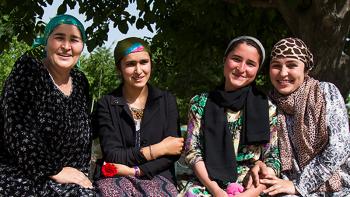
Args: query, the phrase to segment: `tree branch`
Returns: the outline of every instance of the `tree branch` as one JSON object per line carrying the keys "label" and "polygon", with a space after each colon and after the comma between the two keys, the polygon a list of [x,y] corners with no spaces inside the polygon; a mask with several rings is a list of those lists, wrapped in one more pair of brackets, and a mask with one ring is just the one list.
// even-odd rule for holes
{"label": "tree branch", "polygon": [[344,18],[346,14],[350,11],[350,0],[346,0],[346,1],[343,6],[342,8],[337,15],[338,18]]}
{"label": "tree branch", "polygon": [[343,52],[342,53],[339,64],[342,65],[348,65],[346,66],[350,67],[350,56]]}
{"label": "tree branch", "polygon": [[[267,8],[276,8],[277,6],[277,4],[278,0],[249,0],[249,4],[254,7]],[[240,0],[222,0],[229,3],[240,3]]]}

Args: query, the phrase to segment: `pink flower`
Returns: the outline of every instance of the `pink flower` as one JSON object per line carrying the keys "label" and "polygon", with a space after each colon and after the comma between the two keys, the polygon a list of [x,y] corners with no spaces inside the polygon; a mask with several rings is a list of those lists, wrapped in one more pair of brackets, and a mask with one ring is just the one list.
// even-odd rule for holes
{"label": "pink flower", "polygon": [[226,193],[231,197],[235,196],[235,195],[243,192],[244,190],[243,186],[239,185],[241,184],[235,183],[231,183],[227,186],[226,191]]}

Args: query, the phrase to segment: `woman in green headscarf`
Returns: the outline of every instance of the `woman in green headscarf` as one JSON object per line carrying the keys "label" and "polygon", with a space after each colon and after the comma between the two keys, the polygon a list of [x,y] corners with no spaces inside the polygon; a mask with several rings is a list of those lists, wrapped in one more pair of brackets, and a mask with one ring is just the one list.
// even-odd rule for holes
{"label": "woman in green headscarf", "polygon": [[96,172],[96,185],[99,190],[99,194],[104,197],[135,196],[150,196],[175,197],[178,193],[176,188],[175,169],[174,163],[179,159],[183,146],[184,139],[180,136],[180,132],[179,117],[177,108],[176,99],[170,92],[159,89],[149,83],[153,66],[151,59],[151,51],[147,42],[142,39],[135,37],[130,37],[119,41],[114,51],[115,64],[117,72],[121,75],[122,83],[112,92],[104,96],[97,102],[94,125],[99,136],[102,152],[104,164]]}
{"label": "woman in green headscarf", "polygon": [[0,141],[2,145],[0,149],[0,196],[95,196],[92,184],[87,175],[89,167],[91,140],[91,131],[89,115],[89,103],[88,82],[84,74],[75,68],[83,49],[86,38],[84,28],[80,21],[71,15],[58,15],[50,20],[46,27],[43,37],[35,41],[34,46],[37,47],[33,51],[44,49],[43,53],[26,53],[16,61],[12,71],[5,83],[0,103],[4,125],[0,135]]}

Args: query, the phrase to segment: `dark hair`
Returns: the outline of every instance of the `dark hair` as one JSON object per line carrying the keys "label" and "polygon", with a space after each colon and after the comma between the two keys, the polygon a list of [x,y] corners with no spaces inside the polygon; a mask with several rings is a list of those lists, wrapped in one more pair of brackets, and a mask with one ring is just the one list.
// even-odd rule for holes
{"label": "dark hair", "polygon": [[261,66],[262,62],[263,55],[261,49],[257,43],[250,39],[241,39],[231,44],[231,45],[227,51],[224,57],[228,57],[227,56],[231,51],[236,49],[236,47],[240,44],[245,43],[250,46],[254,47],[258,51],[259,57],[259,66]]}

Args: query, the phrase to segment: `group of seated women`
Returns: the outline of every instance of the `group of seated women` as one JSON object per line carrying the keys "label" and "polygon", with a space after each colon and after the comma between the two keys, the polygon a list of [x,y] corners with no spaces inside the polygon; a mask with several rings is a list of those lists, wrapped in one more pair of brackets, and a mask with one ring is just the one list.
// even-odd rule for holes
{"label": "group of seated women", "polygon": [[[152,54],[148,43],[139,38],[129,37],[118,42],[114,51],[116,72],[121,76],[121,84],[113,91],[99,100],[91,116],[90,109],[89,83],[77,66],[87,38],[83,25],[75,17],[68,15],[57,15],[47,24],[43,37],[36,40],[34,49],[26,53],[18,59],[5,83],[0,102],[2,128],[0,132],[0,196],[102,196],[106,197],[123,196],[224,196],[350,196],[350,143],[348,116],[342,96],[333,84],[316,80],[308,74],[315,66],[312,53],[303,41],[297,38],[283,38],[275,44],[270,54],[269,75],[273,88],[267,95],[257,88],[255,80],[266,58],[264,46],[256,38],[248,36],[235,37],[228,45],[223,56],[223,82],[214,89],[194,96],[191,100],[185,137],[181,135],[176,99],[169,91],[160,90],[149,83],[152,70]],[[91,152],[92,131],[98,134],[103,155],[96,168],[93,181],[88,176]],[[174,164],[182,155],[193,173],[183,188],[178,187]]]}

